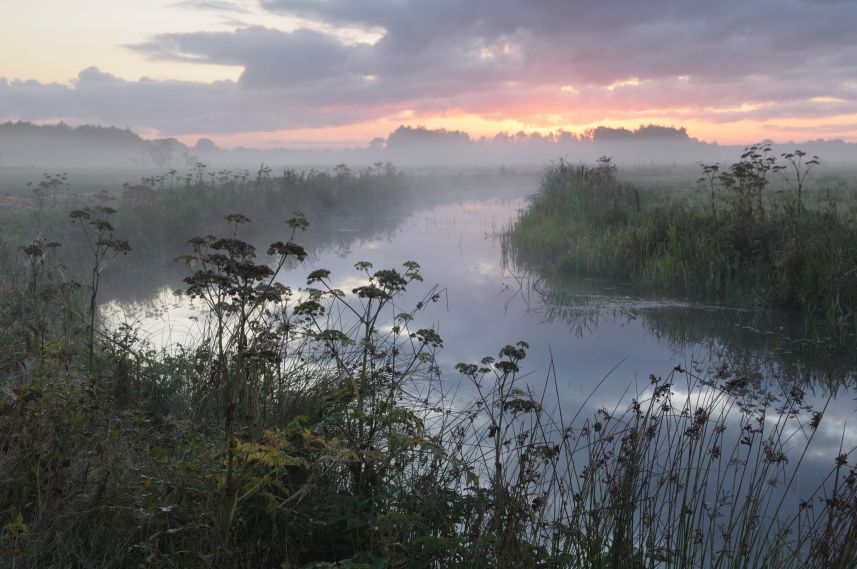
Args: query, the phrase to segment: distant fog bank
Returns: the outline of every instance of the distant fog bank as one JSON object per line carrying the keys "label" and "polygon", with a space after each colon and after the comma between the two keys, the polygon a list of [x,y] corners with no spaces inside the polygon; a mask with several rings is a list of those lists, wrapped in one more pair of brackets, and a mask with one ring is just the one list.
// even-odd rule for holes
{"label": "distant fog bank", "polygon": [[[744,146],[709,143],[690,137],[684,129],[651,125],[632,130],[602,127],[589,130],[579,136],[563,131],[549,135],[518,133],[514,134],[502,133],[490,138],[473,138],[464,132],[401,126],[384,138],[376,138],[362,147],[334,150],[255,149],[241,147],[227,151],[204,137],[191,147],[172,138],[145,139],[128,129],[96,126],[38,125],[22,122],[0,123],[0,167],[125,167],[188,168],[199,162],[211,167],[257,167],[262,163],[277,167],[347,164],[357,166],[391,162],[400,167],[538,167],[558,159],[591,162],[602,156],[610,156],[618,165],[682,165],[703,162],[730,162],[737,159]],[[857,144],[836,140],[818,140],[773,144],[776,153],[799,149],[821,157],[827,163],[853,165],[857,160]]]}

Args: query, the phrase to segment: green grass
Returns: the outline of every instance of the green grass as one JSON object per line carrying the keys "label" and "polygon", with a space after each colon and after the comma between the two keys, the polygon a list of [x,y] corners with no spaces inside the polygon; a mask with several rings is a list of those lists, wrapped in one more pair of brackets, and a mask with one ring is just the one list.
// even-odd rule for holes
{"label": "green grass", "polygon": [[725,188],[717,188],[713,211],[704,189],[691,205],[686,199],[665,199],[656,191],[639,189],[619,181],[610,167],[591,168],[560,163],[549,169],[532,204],[505,236],[506,253],[515,263],[555,274],[594,275],[702,298],[762,304],[800,311],[810,327],[820,323],[832,324],[845,339],[854,334],[857,295],[857,227],[835,200],[812,208],[796,204],[794,197],[766,188],[763,209],[739,209],[734,193]]}

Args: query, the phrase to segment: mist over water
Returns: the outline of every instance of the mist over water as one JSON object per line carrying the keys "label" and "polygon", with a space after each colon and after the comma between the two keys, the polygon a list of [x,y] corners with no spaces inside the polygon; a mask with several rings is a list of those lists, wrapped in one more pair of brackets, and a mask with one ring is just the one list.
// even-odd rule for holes
{"label": "mist over water", "polygon": [[[385,223],[382,231],[356,227],[345,220],[324,230],[336,236],[337,244],[317,245],[307,261],[282,274],[281,283],[296,290],[306,287],[306,275],[319,268],[331,270],[331,285],[348,293],[361,282],[353,266],[360,261],[371,261],[374,270],[399,267],[407,260],[418,261],[426,281],[412,288],[390,310],[389,319],[402,310],[409,310],[436,286],[439,299],[417,317],[421,326],[436,328],[445,343],[439,355],[442,389],[463,405],[475,396],[455,368],[458,362],[475,362],[487,355],[494,356],[501,346],[524,340],[531,346],[523,367],[525,382],[536,394],[545,393],[546,404],[555,414],[591,416],[599,409],[621,409],[650,391],[650,375],[665,377],[675,374],[678,387],[685,369],[690,376],[709,379],[725,372],[748,383],[738,398],[750,409],[759,404],[783,399],[795,385],[806,391],[805,410],[825,408],[825,422],[805,463],[807,481],[814,480],[829,468],[829,457],[857,443],[857,431],[849,418],[855,413],[855,354],[833,351],[822,338],[807,337],[799,318],[790,313],[644,291],[625,284],[585,278],[550,280],[505,262],[500,235],[528,203],[534,187],[524,182],[499,190],[495,187],[471,188],[465,200],[452,195],[438,205],[415,205]],[[185,343],[192,345],[205,328],[200,305],[177,299],[171,291],[182,284],[173,280],[171,286],[142,289],[136,298],[107,302],[103,309],[111,323],[128,322],[143,329],[156,348]]]}

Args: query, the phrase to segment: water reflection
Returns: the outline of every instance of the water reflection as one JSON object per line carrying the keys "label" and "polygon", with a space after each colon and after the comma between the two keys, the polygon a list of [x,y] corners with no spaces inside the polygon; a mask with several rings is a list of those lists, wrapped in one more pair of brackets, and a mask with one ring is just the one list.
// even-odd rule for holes
{"label": "water reflection", "polygon": [[[605,319],[626,324],[639,321],[646,332],[676,354],[693,353],[704,362],[693,361],[697,373],[723,373],[724,367],[752,382],[773,379],[784,385],[797,382],[805,386],[821,388],[824,393],[855,386],[857,360],[855,350],[837,344],[818,332],[808,333],[798,315],[778,311],[707,304],[677,299],[644,297],[631,287],[614,286],[590,279],[566,279],[551,282],[539,276],[517,277],[520,289],[519,294],[548,322],[563,322],[575,335],[593,334]],[[699,363],[707,363],[707,367],[700,367]]]}
{"label": "water reflection", "polygon": [[[355,261],[371,261],[376,268],[400,266],[405,260],[419,261],[426,282],[410,291],[401,302],[414,303],[436,283],[442,291],[441,299],[421,316],[420,327],[436,326],[445,343],[439,361],[448,390],[463,400],[471,395],[454,368],[457,362],[475,362],[485,355],[495,355],[500,347],[525,339],[531,347],[525,366],[528,381],[539,393],[549,377],[556,382],[550,393],[550,407],[571,416],[583,407],[582,417],[602,407],[614,409],[649,388],[649,374],[665,377],[678,367],[702,378],[745,381],[743,397],[758,403],[768,395],[788,393],[797,382],[806,392],[806,406],[828,407],[808,461],[826,469],[834,451],[857,441],[857,431],[846,423],[854,416],[855,363],[851,355],[829,350],[823,338],[806,338],[793,318],[781,313],[724,307],[680,299],[642,295],[631,288],[583,279],[558,283],[511,271],[502,264],[502,252],[496,234],[510,223],[526,203],[525,190],[505,199],[486,197],[433,206],[369,227],[316,224],[309,234],[323,227],[310,261],[284,274],[283,283],[296,289],[306,285],[305,275],[320,267],[331,271],[333,285],[348,291],[353,285]],[[132,299],[126,297],[107,306],[115,318],[126,317],[138,322],[156,344],[164,345],[193,336],[199,325],[194,307],[175,300],[165,284],[178,282],[179,274]]]}

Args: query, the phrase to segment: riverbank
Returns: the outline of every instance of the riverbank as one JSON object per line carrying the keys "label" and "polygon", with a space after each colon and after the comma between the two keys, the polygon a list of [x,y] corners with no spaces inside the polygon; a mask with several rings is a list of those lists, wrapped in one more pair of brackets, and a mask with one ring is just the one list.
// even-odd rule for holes
{"label": "riverbank", "polygon": [[843,341],[854,336],[857,305],[857,231],[846,205],[831,201],[809,210],[806,197],[767,188],[771,171],[757,172],[751,162],[745,160],[706,179],[703,187],[692,192],[704,198],[661,200],[654,190],[643,190],[618,181],[614,167],[607,161],[596,167],[577,166],[561,162],[547,169],[536,197],[505,236],[506,251],[513,263],[549,273],[594,275],[706,298],[763,304],[799,311],[810,328],[821,323],[833,326]]}

